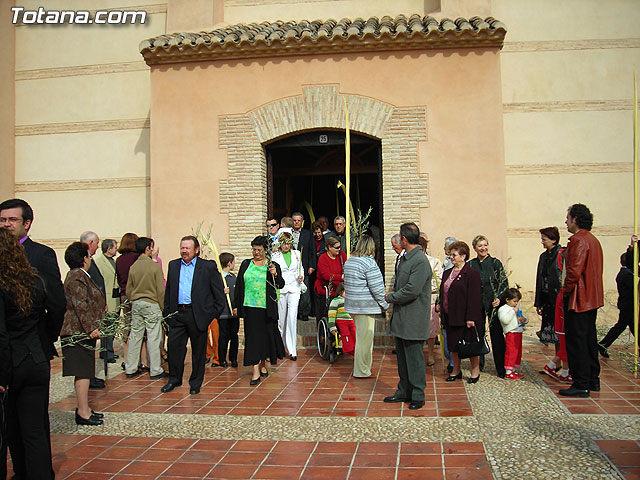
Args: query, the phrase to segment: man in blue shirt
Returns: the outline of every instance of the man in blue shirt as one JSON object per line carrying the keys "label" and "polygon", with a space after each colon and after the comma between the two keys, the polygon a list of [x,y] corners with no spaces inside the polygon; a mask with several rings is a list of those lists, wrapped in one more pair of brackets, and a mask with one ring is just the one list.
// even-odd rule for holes
{"label": "man in blue shirt", "polygon": [[167,322],[170,328],[168,334],[169,380],[162,388],[162,392],[169,392],[182,383],[187,340],[191,341],[192,355],[192,371],[189,381],[191,394],[198,394],[204,378],[207,336],[207,329],[211,321],[221,314],[225,301],[222,280],[215,261],[199,258],[200,248],[197,238],[193,236],[186,236],[181,239],[180,250],[180,259],[173,260],[169,263],[164,302],[164,317],[171,315]]}

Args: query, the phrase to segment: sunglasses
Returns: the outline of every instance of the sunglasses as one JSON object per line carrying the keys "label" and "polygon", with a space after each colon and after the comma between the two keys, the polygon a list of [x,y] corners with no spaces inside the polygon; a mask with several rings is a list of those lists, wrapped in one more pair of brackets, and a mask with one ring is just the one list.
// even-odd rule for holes
{"label": "sunglasses", "polygon": [[279,224],[275,223],[271,223],[273,224],[268,224],[266,225],[270,228],[275,227]]}

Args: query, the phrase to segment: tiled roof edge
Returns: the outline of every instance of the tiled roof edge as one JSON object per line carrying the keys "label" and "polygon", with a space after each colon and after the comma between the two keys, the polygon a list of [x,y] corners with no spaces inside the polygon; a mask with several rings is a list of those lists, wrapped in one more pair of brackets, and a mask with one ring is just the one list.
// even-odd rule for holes
{"label": "tiled roof edge", "polygon": [[395,18],[390,17],[348,20],[350,19],[319,21],[283,21],[233,25],[208,32],[166,34],[142,41],[138,48],[148,65],[199,61],[333,53],[402,50],[492,47],[502,48],[506,31],[504,24],[491,17],[484,19],[479,17],[437,20],[433,17],[414,15],[408,17],[400,15]]}

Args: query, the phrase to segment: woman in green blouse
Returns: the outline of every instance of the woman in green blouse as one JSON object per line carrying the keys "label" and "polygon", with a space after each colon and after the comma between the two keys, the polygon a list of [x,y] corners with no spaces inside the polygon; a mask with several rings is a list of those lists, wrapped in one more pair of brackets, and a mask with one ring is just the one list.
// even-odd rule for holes
{"label": "woman in green blouse", "polygon": [[276,364],[278,359],[284,358],[284,346],[277,326],[278,314],[276,288],[283,288],[285,283],[279,265],[271,262],[266,258],[267,237],[257,236],[251,243],[253,258],[244,260],[240,267],[236,283],[235,293],[236,315],[244,318],[245,343],[244,358],[244,365],[254,367],[250,385],[257,385],[262,377],[268,377],[268,372],[265,362],[268,358],[272,365]]}

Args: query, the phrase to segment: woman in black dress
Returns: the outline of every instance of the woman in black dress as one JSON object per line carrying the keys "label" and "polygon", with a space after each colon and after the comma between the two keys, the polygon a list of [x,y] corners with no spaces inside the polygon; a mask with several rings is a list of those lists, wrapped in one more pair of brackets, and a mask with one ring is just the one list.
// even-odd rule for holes
{"label": "woman in black dress", "polygon": [[257,385],[262,377],[268,377],[268,372],[265,362],[268,358],[272,365],[276,364],[278,359],[284,358],[285,351],[283,342],[277,326],[278,314],[276,288],[283,288],[285,284],[279,265],[271,262],[267,257],[267,236],[257,236],[251,243],[253,259],[244,259],[240,267],[235,288],[235,303],[234,316],[244,317],[245,344],[244,359],[244,366],[252,366],[253,370],[250,385]]}

